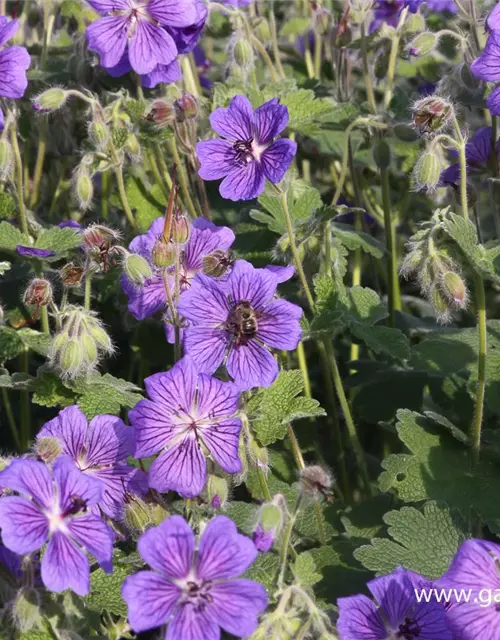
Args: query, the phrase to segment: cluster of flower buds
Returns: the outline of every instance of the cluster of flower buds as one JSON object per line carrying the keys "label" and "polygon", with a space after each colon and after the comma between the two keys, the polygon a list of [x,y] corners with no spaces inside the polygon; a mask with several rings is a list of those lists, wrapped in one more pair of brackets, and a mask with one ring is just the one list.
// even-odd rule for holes
{"label": "cluster of flower buds", "polygon": [[284,498],[281,494],[277,494],[271,502],[265,503],[259,509],[257,525],[254,530],[252,538],[255,546],[259,552],[265,553],[269,551],[273,545],[276,538],[281,531],[284,521],[284,514],[286,509]]}
{"label": "cluster of flower buds", "polygon": [[414,126],[422,136],[431,137],[444,130],[449,125],[453,118],[454,114],[454,108],[451,102],[437,95],[433,95],[417,100],[412,106],[412,114]]}
{"label": "cluster of flower buds", "polygon": [[437,210],[430,221],[423,223],[420,229],[408,242],[408,251],[401,267],[401,273],[405,278],[414,277],[419,285],[423,294],[434,307],[438,320],[443,323],[449,322],[454,311],[464,310],[467,306],[469,298],[467,286],[461,274],[461,269],[451,254],[451,248],[447,239],[440,229],[441,216],[446,214],[447,210]]}
{"label": "cluster of flower buds", "polygon": [[143,499],[136,495],[129,495],[125,505],[125,512],[124,523],[129,530],[135,533],[141,533],[153,526],[159,525],[168,516],[168,512],[161,504]]}
{"label": "cluster of flower buds", "polygon": [[187,121],[196,119],[199,113],[199,106],[195,97],[191,94],[186,92],[179,98],[172,102],[162,98],[155,99],[149,106],[146,113],[146,119],[150,122],[154,123],[156,127],[162,128],[179,123],[183,123]]}
{"label": "cluster of flower buds", "polygon": [[98,224],[94,224],[84,229],[82,236],[82,245],[87,257],[89,267],[91,270],[107,272],[114,258],[122,257],[124,253],[124,248],[116,244],[121,237],[117,231],[103,225]]}
{"label": "cluster of flower buds", "polygon": [[73,379],[89,373],[95,369],[101,356],[113,353],[114,348],[110,338],[100,321],[94,313],[77,306],[70,306],[64,312],[64,320],[62,328],[53,338],[50,356],[51,365],[60,371],[62,378]]}

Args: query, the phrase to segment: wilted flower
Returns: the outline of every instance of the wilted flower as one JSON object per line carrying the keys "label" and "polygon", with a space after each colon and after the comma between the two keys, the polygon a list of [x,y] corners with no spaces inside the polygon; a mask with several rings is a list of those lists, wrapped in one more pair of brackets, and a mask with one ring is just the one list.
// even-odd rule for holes
{"label": "wilted flower", "polygon": [[[30,65],[31,61],[30,55],[24,47],[16,46],[13,46],[0,49],[0,96],[4,98],[10,98],[12,99],[21,98],[24,94],[28,84],[26,72]],[[4,16],[0,16],[0,47],[3,47],[15,34],[19,27],[19,20],[10,20]],[[0,129],[3,129],[4,123],[4,115],[0,108]]]}
{"label": "wilted flower", "polygon": [[223,382],[204,374],[198,375],[195,367],[189,358],[183,358],[169,372],[152,375],[144,381],[150,399],[141,400],[129,413],[129,418],[136,431],[136,457],[141,458],[160,452],[160,456],[150,465],[148,476],[150,487],[161,492],[174,490],[184,497],[193,497],[200,494],[206,483],[206,467],[205,450],[228,474],[241,472],[241,463],[238,453],[239,436],[241,429],[241,420],[235,416],[238,409],[239,391],[233,384]]}
{"label": "wilted flower", "polygon": [[140,632],[168,624],[165,640],[176,640],[191,638],[220,638],[220,628],[237,638],[246,638],[254,632],[258,623],[258,617],[267,607],[267,595],[263,586],[250,580],[238,578],[256,559],[257,551],[250,540],[237,532],[235,524],[225,516],[217,516],[206,526],[197,549],[194,536],[188,524],[179,516],[172,516],[164,521],[161,525],[144,533],[138,541],[138,551],[153,571],[142,571],[126,578],[122,590],[122,595],[128,606],[128,618],[133,631]]}
{"label": "wilted flower", "polygon": [[269,269],[256,269],[248,262],[240,260],[235,263],[231,272],[223,283],[199,274],[191,287],[181,298],[178,305],[180,313],[191,323],[185,330],[184,344],[187,355],[191,356],[201,372],[213,373],[224,361],[229,374],[241,389],[249,389],[255,386],[270,386],[278,375],[278,363],[268,348],[291,350],[296,348],[301,336],[300,319],[303,311],[300,307],[285,300],[274,298],[279,280]]}
{"label": "wilted flower", "polygon": [[59,592],[70,589],[82,597],[90,591],[89,568],[86,552],[92,553],[103,568],[110,573],[114,535],[110,528],[97,516],[86,512],[87,508],[99,502],[102,497],[102,483],[80,472],[68,457],[64,456],[56,461],[51,475],[45,463],[27,459],[15,460],[0,474],[0,485],[17,492],[20,496],[4,496],[0,498],[0,524],[3,542],[8,549],[21,555],[29,554],[39,550],[48,542],[41,561],[41,575],[44,585],[51,591]]}
{"label": "wilted flower", "polygon": [[367,585],[376,602],[364,595],[358,595],[338,599],[339,617],[337,628],[343,640],[360,640],[360,629],[362,629],[366,638],[380,639],[393,638],[435,638],[441,640],[453,640],[453,635],[447,625],[445,607],[434,600],[418,602],[415,593],[416,589],[427,589],[432,593],[432,584],[417,574],[398,568],[393,573],[369,581]]}
{"label": "wilted flower", "polygon": [[450,122],[453,115],[453,105],[447,100],[439,96],[433,95],[422,98],[415,102],[412,107],[413,121],[414,125],[422,135],[433,135],[444,129]]}
{"label": "wilted flower", "polygon": [[222,138],[199,142],[196,147],[201,166],[198,174],[205,180],[217,180],[224,177],[219,189],[223,198],[234,200],[250,200],[261,194],[264,189],[266,177],[271,183],[278,183],[282,180],[296,153],[297,147],[295,141],[284,139],[274,140],[288,125],[289,116],[287,107],[279,104],[278,98],[267,102],[254,111],[249,101],[246,97],[240,95],[233,98],[228,108],[220,108],[211,113],[210,120],[212,127]]}
{"label": "wilted flower", "polygon": [[322,466],[318,465],[304,467],[300,472],[299,483],[299,488],[303,495],[311,497],[316,500],[323,498],[329,498],[331,494],[332,481],[331,477]]}
{"label": "wilted flower", "polygon": [[26,305],[32,305],[36,307],[46,306],[49,305],[52,300],[53,291],[50,282],[44,278],[34,278],[30,283],[23,296],[23,300]]}
{"label": "wilted flower", "polygon": [[102,499],[93,506],[92,511],[99,513],[98,507],[111,518],[119,519],[123,518],[126,493],[144,492],[148,490],[143,472],[128,465],[127,458],[133,455],[135,448],[134,429],[126,426],[119,417],[108,415],[99,415],[88,422],[82,411],[75,405],[64,408],[56,417],[45,424],[37,435],[37,441],[54,437],[61,445],[61,454],[71,457],[78,469],[103,483]]}

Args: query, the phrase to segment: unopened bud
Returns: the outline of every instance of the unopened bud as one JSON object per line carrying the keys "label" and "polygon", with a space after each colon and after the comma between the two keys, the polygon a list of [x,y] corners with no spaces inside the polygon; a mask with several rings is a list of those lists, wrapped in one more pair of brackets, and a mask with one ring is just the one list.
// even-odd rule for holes
{"label": "unopened bud", "polygon": [[93,367],[97,363],[98,357],[98,350],[96,342],[93,340],[92,336],[86,333],[83,333],[80,339],[82,351],[83,349],[84,359],[88,366]]}
{"label": "unopened bud", "polygon": [[106,148],[109,142],[110,138],[110,133],[108,128],[104,122],[100,119],[96,119],[90,122],[88,130],[89,136],[97,150],[102,150]]}
{"label": "unopened bud", "polygon": [[166,127],[174,122],[176,118],[176,111],[172,103],[162,99],[156,99],[151,105],[146,117],[150,121],[160,128]]}
{"label": "unopened bud", "polygon": [[35,451],[37,457],[47,464],[51,464],[62,452],[62,448],[58,439],[54,437],[43,437],[36,440]]}
{"label": "unopened bud", "polygon": [[227,481],[224,478],[211,474],[208,479],[207,484],[207,494],[210,505],[215,509],[221,509],[226,503],[228,498],[229,490]]}
{"label": "unopened bud", "polygon": [[464,308],[467,303],[468,294],[466,285],[462,278],[456,273],[452,271],[447,271],[442,278],[442,291],[460,308]]}
{"label": "unopened bud", "polygon": [[416,36],[411,42],[408,47],[412,55],[419,56],[424,56],[430,54],[436,47],[438,43],[438,39],[434,33],[428,32],[424,32]]}
{"label": "unopened bud", "polygon": [[83,166],[81,164],[75,175],[75,193],[80,209],[84,211],[88,209],[91,205],[94,193],[93,183],[89,171]]}
{"label": "unopened bud", "polygon": [[153,247],[152,252],[152,261],[155,266],[161,268],[170,266],[174,264],[176,260],[177,250],[175,244],[171,242],[167,243],[161,240],[158,240]]}
{"label": "unopened bud", "polygon": [[113,344],[107,332],[98,324],[87,327],[90,335],[99,349],[106,352],[111,353],[113,350]]}
{"label": "unopened bud", "polygon": [[175,101],[174,105],[176,116],[178,122],[183,122],[187,120],[193,119],[197,117],[199,110],[198,104],[196,98],[192,94],[188,93],[184,93],[179,99]]}
{"label": "unopened bud", "polygon": [[318,465],[313,465],[315,466],[306,467],[300,471],[299,485],[301,492],[305,495],[313,497],[315,499],[319,499],[323,497],[330,499],[331,495],[332,480],[330,476],[325,470],[324,468]]}
{"label": "unopened bud", "polygon": [[10,143],[7,139],[2,137],[0,140],[0,178],[4,179],[10,176],[13,166],[13,152]]}
{"label": "unopened bud", "polygon": [[451,103],[444,99],[438,96],[429,96],[417,101],[412,108],[414,126],[418,129],[422,135],[435,134],[446,126],[451,120],[453,113],[453,107]]}
{"label": "unopened bud", "polygon": [[449,306],[447,301],[437,288],[434,288],[431,297],[431,301],[438,315],[442,321],[447,321],[449,317]]}
{"label": "unopened bud", "polygon": [[224,275],[232,265],[234,261],[229,253],[220,249],[214,251],[210,254],[202,258],[202,269],[204,274],[213,277],[220,277]]}
{"label": "unopened bud", "polygon": [[24,294],[23,300],[25,305],[33,305],[38,307],[43,306],[47,306],[52,300],[53,290],[52,292],[52,287],[49,281],[43,278],[35,278],[30,283]]}
{"label": "unopened bud", "polygon": [[66,102],[68,98],[68,93],[62,88],[55,87],[48,90],[37,96],[33,101],[34,110],[44,113],[48,113],[53,112],[61,108]]}
{"label": "unopened bud", "polygon": [[152,270],[145,258],[137,254],[129,254],[126,257],[123,263],[124,271],[128,279],[137,286],[142,287],[146,281],[152,277]]}
{"label": "unopened bud", "polygon": [[109,247],[119,239],[119,233],[111,228],[99,224],[95,224],[86,228],[83,232],[83,244],[86,249],[97,249],[101,250],[104,246]]}
{"label": "unopened bud", "polygon": [[424,152],[416,162],[413,172],[413,180],[414,188],[417,190],[424,188],[431,190],[437,187],[439,183],[441,174],[441,163],[438,155],[431,151],[429,152]]}
{"label": "unopened bud", "polygon": [[281,528],[283,521],[282,509],[278,505],[279,499],[275,502],[267,503],[262,506],[259,511],[258,523],[252,535],[252,539],[257,550],[263,553],[268,552],[271,548],[277,535]]}
{"label": "unopened bud", "polygon": [[183,243],[187,242],[190,236],[191,232],[191,225],[189,220],[187,216],[183,213],[177,212],[174,216],[172,220],[171,233],[171,237],[174,242],[179,243]]}
{"label": "unopened bud", "polygon": [[74,377],[79,373],[84,363],[84,352],[80,339],[72,339],[67,341],[62,347],[62,350],[59,361],[63,376]]}
{"label": "unopened bud", "polygon": [[131,158],[136,159],[140,158],[141,154],[141,148],[139,140],[135,134],[130,133],[127,138],[124,148],[126,152]]}
{"label": "unopened bud", "polygon": [[15,627],[23,634],[26,634],[35,628],[41,627],[43,621],[41,611],[41,597],[39,592],[35,589],[31,587],[22,587],[18,592],[12,606],[12,615]]}
{"label": "unopened bud", "polygon": [[417,33],[424,30],[426,27],[426,23],[424,18],[419,12],[414,14],[410,14],[404,24],[403,29],[405,34]]}
{"label": "unopened bud", "polygon": [[252,30],[255,35],[261,42],[266,43],[271,42],[271,33],[269,23],[265,18],[260,17],[255,20],[252,26]]}
{"label": "unopened bud", "polygon": [[254,55],[252,46],[248,40],[244,38],[239,38],[236,42],[233,49],[233,54],[235,63],[242,69],[249,69],[253,64],[254,59]]}
{"label": "unopened bud", "polygon": [[154,503],[150,503],[137,496],[130,497],[125,505],[125,512],[124,521],[126,525],[130,530],[138,532],[143,532],[150,527],[158,525],[169,515],[165,508],[158,504]]}
{"label": "unopened bud", "polygon": [[382,169],[386,169],[390,166],[391,158],[391,154],[389,146],[386,141],[380,141],[373,147],[373,157],[376,164],[378,168]]}
{"label": "unopened bud", "polygon": [[315,28],[320,35],[325,35],[329,32],[331,25],[331,16],[330,12],[322,8],[318,8],[314,13],[313,19]]}
{"label": "unopened bud", "polygon": [[72,263],[68,263],[61,268],[59,272],[60,277],[64,286],[67,287],[77,287],[81,284],[85,271],[83,267],[76,265]]}

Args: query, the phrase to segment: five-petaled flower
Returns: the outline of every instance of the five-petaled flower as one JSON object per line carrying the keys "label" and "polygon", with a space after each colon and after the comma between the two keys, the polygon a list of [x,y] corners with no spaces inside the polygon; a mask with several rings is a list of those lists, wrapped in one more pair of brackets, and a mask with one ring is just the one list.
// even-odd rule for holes
{"label": "five-petaled flower", "polygon": [[250,636],[256,629],[259,615],[266,609],[267,595],[263,586],[253,581],[239,578],[257,558],[257,551],[250,539],[238,533],[235,524],[225,516],[217,516],[206,526],[197,549],[194,536],[186,521],[179,516],[172,516],[164,521],[161,525],[144,533],[138,541],[138,552],[153,570],[140,572],[126,578],[122,590],[122,595],[128,606],[128,615],[131,627],[138,632],[168,624],[164,640],[220,640],[220,628],[238,638]]}
{"label": "five-petaled flower", "polygon": [[261,106],[254,111],[248,99],[242,95],[234,96],[229,107],[216,109],[210,116],[211,127],[223,138],[204,141],[197,143],[197,152],[201,165],[198,175],[206,180],[215,180],[224,178],[220,186],[220,193],[223,198],[234,200],[251,200],[263,192],[266,178],[272,183],[278,183],[282,180],[296,153],[297,146],[294,141],[286,139],[274,140],[288,126],[289,116],[287,107],[279,104],[278,99],[272,99]]}
{"label": "five-petaled flower", "polygon": [[[7,98],[21,98],[25,93],[28,83],[26,72],[30,65],[31,61],[30,55],[24,47],[16,46],[13,46],[0,49],[0,97]],[[3,47],[15,34],[19,27],[19,20],[9,20],[4,16],[0,16],[0,47]],[[4,115],[0,108],[0,129],[3,129],[4,123]]]}
{"label": "five-petaled flower", "polygon": [[41,561],[41,579],[49,591],[59,592],[70,589],[82,597],[89,592],[89,565],[86,552],[92,553],[104,570],[110,573],[114,535],[111,529],[97,516],[87,512],[87,508],[98,503],[102,498],[103,487],[101,482],[79,471],[69,457],[61,456],[55,463],[51,474],[46,464],[30,459],[15,459],[0,475],[0,486],[16,491],[20,496],[8,495],[0,498],[0,526],[3,542],[8,549],[20,555],[29,554],[39,550],[48,542]]}
{"label": "five-petaled flower", "polygon": [[278,363],[268,349],[292,350],[296,348],[301,338],[300,319],[303,311],[299,306],[282,299],[276,299],[275,294],[279,279],[270,269],[255,269],[250,263],[238,259],[226,280],[222,283],[199,274],[179,301],[179,311],[191,323],[185,330],[184,345],[186,354],[191,356],[201,372],[213,373],[224,361],[229,374],[240,388],[244,390],[259,386],[270,386],[278,375]]}
{"label": "five-petaled flower", "polygon": [[432,583],[417,574],[399,568],[389,575],[380,577],[368,582],[367,586],[375,599],[376,603],[365,595],[357,595],[338,599],[339,617],[337,625],[341,640],[453,640],[454,637],[448,627],[444,605],[434,600],[418,602],[415,593],[416,589],[432,591]]}
{"label": "five-petaled flower", "polygon": [[46,423],[39,433],[37,439],[53,437],[58,440],[62,449],[62,454],[70,456],[81,471],[101,481],[104,489],[102,498],[91,510],[98,511],[97,507],[112,518],[119,519],[123,517],[126,493],[142,493],[147,491],[147,484],[143,472],[127,464],[126,459],[134,454],[135,446],[134,429],[126,426],[119,417],[108,415],[98,415],[89,422],[77,405],[64,408],[57,417]]}
{"label": "five-petaled flower", "polygon": [[449,569],[437,583],[438,589],[446,589],[457,593],[465,591],[471,594],[469,598],[455,602],[452,600],[447,608],[448,621],[451,628],[461,640],[491,640],[498,636],[499,624],[499,612],[498,595],[500,591],[500,545],[485,540],[474,539],[463,542],[454,558]]}
{"label": "five-petaled flower", "polygon": [[[500,80],[500,31],[495,30],[490,33],[483,52],[471,65],[471,71],[474,76],[484,81],[497,82]],[[487,105],[492,115],[500,115],[500,87],[496,87],[489,95],[487,99]]]}
{"label": "five-petaled flower", "polygon": [[136,431],[136,457],[145,457],[161,452],[149,469],[149,486],[161,492],[172,490],[187,498],[199,495],[205,486],[207,472],[204,450],[208,450],[211,457],[226,473],[239,473],[242,469],[238,451],[241,420],[235,415],[238,409],[239,391],[232,383],[225,383],[207,375],[199,375],[190,359],[185,357],[167,372],[155,374],[144,380],[149,399],[142,400],[129,413],[129,418]]}
{"label": "five-petaled flower", "polygon": [[87,27],[88,48],[100,55],[100,63],[114,75],[121,75],[132,69],[140,75],[145,86],[154,86],[159,82],[171,82],[177,79],[180,74],[176,60],[178,52],[174,34],[169,33],[169,29],[182,29],[199,24],[201,19],[195,0],[88,0],[89,4],[103,16]]}
{"label": "five-petaled flower", "polygon": [[[492,127],[482,127],[476,131],[472,137],[467,143],[465,148],[468,173],[473,174],[485,169],[492,156]],[[460,180],[460,166],[458,162],[451,165],[441,173],[440,180],[441,185],[457,185]],[[497,158],[500,153],[500,142],[497,141],[495,147]],[[454,151],[453,155],[458,155]]]}

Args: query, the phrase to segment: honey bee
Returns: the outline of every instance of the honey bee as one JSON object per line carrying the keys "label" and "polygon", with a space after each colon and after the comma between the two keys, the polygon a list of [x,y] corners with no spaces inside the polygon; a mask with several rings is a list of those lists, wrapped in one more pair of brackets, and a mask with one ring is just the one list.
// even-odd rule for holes
{"label": "honey bee", "polygon": [[235,344],[246,344],[248,341],[256,336],[258,328],[257,314],[249,302],[245,301],[242,301],[233,308],[228,318],[228,328],[235,336]]}

